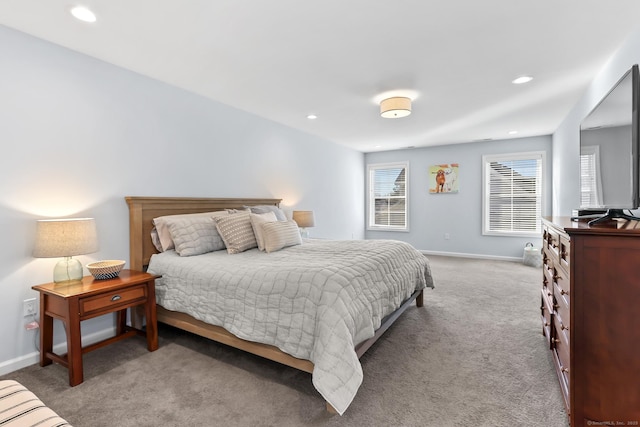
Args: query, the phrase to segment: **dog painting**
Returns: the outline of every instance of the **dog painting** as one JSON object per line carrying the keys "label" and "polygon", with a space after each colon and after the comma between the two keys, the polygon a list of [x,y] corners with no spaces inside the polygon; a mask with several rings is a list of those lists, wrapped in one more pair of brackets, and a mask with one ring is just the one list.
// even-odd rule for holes
{"label": "dog painting", "polygon": [[451,164],[446,164],[434,165],[429,167],[429,178],[430,182],[429,187],[429,192],[434,194],[439,193],[458,193],[458,170],[459,166],[456,162]]}

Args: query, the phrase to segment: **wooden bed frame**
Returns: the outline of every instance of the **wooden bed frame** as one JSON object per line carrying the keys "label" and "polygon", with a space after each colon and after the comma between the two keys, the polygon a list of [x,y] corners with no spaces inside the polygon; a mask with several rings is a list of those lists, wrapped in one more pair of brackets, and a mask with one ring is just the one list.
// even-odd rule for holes
{"label": "wooden bed frame", "polygon": [[[229,209],[241,209],[245,206],[266,205],[278,206],[282,199],[236,198],[200,198],[166,197],[125,197],[129,210],[130,242],[130,257],[129,268],[142,271],[146,271],[151,255],[158,252],[151,241],[152,219],[160,216],[191,213],[208,212]],[[309,373],[313,372],[314,365],[311,361],[296,358],[285,353],[276,347],[259,343],[247,341],[239,338],[219,326],[210,325],[198,320],[187,314],[168,310],[158,304],[157,309],[157,320],[175,327],[286,365]],[[373,337],[357,345],[356,350],[358,357],[362,356],[411,304],[415,300],[418,307],[423,307],[423,290],[415,292],[395,311],[386,317]],[[327,402],[327,408],[331,413],[335,411]],[[141,320],[131,319],[136,323]]]}

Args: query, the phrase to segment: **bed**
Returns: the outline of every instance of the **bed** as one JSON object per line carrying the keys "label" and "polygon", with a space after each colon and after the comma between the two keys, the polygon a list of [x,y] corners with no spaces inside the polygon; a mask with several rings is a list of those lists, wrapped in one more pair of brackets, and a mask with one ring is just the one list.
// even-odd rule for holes
{"label": "bed", "polygon": [[216,250],[183,257],[185,245],[176,244],[176,248],[160,252],[151,237],[155,218],[184,214],[211,212],[241,211],[249,207],[278,207],[281,199],[232,198],[125,197],[129,208],[130,232],[130,268],[162,275],[156,282],[159,321],[312,374],[312,383],[325,400],[329,411],[343,414],[353,399],[362,381],[362,370],[358,360],[405,310],[414,303],[422,308],[424,288],[434,286],[428,262],[424,256],[406,243],[391,240],[367,241],[310,240],[266,252],[253,248],[229,255],[232,245],[227,244],[227,250]]}

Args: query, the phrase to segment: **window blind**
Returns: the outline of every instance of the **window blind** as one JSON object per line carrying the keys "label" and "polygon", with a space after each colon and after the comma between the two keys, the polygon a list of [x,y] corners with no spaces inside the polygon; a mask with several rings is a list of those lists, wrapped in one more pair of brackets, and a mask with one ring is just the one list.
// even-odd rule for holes
{"label": "window blind", "polygon": [[369,228],[403,230],[407,229],[407,164],[382,165],[369,165]]}
{"label": "window blind", "polygon": [[542,178],[542,154],[535,154],[529,155],[509,155],[497,157],[485,156],[485,232],[492,234],[505,234],[540,233],[540,221],[542,206],[541,182]]}

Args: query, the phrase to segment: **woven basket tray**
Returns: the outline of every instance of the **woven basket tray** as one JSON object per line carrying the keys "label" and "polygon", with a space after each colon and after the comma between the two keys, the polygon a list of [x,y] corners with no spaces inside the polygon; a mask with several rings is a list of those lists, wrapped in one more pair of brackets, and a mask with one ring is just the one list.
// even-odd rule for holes
{"label": "woven basket tray", "polygon": [[99,261],[88,264],[86,266],[89,271],[95,279],[111,279],[117,277],[125,265],[125,261],[121,260],[105,260],[103,261]]}

